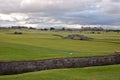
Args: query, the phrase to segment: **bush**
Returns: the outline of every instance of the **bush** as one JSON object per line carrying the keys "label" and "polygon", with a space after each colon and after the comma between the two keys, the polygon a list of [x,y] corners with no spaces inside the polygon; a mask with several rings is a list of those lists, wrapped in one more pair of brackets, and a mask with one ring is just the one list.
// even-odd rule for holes
{"label": "bush", "polygon": [[14,32],[14,34],[24,34],[21,32]]}

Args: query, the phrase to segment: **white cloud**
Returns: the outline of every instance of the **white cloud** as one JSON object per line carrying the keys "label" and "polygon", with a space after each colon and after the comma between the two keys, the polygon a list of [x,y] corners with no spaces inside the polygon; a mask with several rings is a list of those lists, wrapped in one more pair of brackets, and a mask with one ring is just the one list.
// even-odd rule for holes
{"label": "white cloud", "polygon": [[10,15],[4,14],[0,14],[0,20],[5,20],[14,21],[14,20]]}
{"label": "white cloud", "polygon": [[17,20],[18,21],[27,19],[28,17],[26,14],[14,13],[10,14],[0,14],[0,20],[15,21]]}
{"label": "white cloud", "polygon": [[17,20],[24,20],[28,18],[29,18],[29,16],[25,14],[17,13],[14,13],[10,14],[11,17]]}

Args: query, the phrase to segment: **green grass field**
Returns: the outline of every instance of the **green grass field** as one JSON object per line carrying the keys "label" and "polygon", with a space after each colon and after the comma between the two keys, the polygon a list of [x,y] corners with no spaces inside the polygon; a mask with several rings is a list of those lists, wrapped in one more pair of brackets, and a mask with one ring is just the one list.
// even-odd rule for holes
{"label": "green grass field", "polygon": [[[99,34],[88,34],[88,32],[81,33],[82,34],[83,34],[89,37],[94,38],[94,40],[86,41],[74,40],[64,39],[58,38],[60,37],[53,36],[53,34],[57,34],[64,35],[64,36],[70,34],[81,34],[79,33],[81,32],[62,32],[64,31],[58,32],[42,31],[26,30],[22,30],[23,34],[22,35],[18,35],[12,34],[15,32],[13,31],[18,31],[20,30],[0,30],[0,61],[9,61],[28,60],[36,60],[52,58],[71,57],[80,57],[89,56],[104,55],[108,55],[112,54],[116,51],[120,51],[120,33],[111,32]],[[120,65],[113,65],[115,66],[96,67],[87,68],[77,69],[69,69],[55,70],[43,71],[30,73],[17,75],[5,76],[0,76],[0,80],[120,80]],[[71,56],[70,53],[73,53]]]}
{"label": "green grass field", "polygon": [[37,72],[28,73],[16,75],[4,76],[0,76],[0,80],[120,80],[120,65],[115,65],[113,66],[109,66],[95,67],[83,68],[79,69],[81,68],[71,69],[63,69],[43,71]]}

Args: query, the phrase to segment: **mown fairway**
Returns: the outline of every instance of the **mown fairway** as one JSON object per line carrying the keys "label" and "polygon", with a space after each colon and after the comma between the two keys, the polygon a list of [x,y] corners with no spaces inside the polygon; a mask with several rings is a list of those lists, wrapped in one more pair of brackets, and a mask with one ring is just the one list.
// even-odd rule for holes
{"label": "mown fairway", "polygon": [[[65,35],[72,34],[81,34],[79,33],[81,32],[63,32],[37,31],[32,31],[22,30],[23,34],[21,35],[17,35],[13,34],[15,30],[0,30],[0,61],[27,60],[35,60],[52,58],[71,57],[78,57],[89,56],[104,55],[108,55],[112,54],[116,51],[120,51],[120,33],[111,32],[99,34],[88,34],[88,32],[81,33],[82,34],[83,34],[89,37],[94,38],[94,40],[86,41],[63,39],[52,35],[55,34]],[[97,67],[90,68],[76,69],[70,69],[56,70],[44,71],[32,73],[24,74],[20,75],[8,76],[0,76],[0,80],[120,80],[120,65],[114,65],[116,66]],[[72,55],[69,54],[72,53]]]}

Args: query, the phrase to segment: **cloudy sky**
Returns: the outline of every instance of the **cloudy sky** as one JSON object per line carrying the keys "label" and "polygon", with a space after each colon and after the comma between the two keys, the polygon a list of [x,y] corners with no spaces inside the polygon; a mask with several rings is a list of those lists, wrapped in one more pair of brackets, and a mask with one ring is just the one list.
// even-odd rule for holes
{"label": "cloudy sky", "polygon": [[7,26],[20,25],[37,27],[41,28],[42,27],[48,27],[55,26],[59,27],[61,26],[65,27],[78,28],[82,26],[80,25],[102,25],[108,28],[120,28],[120,0],[0,0],[0,26]]}

